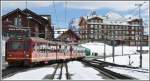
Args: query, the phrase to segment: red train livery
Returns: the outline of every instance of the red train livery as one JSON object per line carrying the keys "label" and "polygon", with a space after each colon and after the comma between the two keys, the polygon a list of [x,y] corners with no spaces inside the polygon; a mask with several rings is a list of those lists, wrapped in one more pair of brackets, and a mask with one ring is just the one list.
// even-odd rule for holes
{"label": "red train livery", "polygon": [[6,51],[5,58],[9,65],[13,65],[17,64],[22,65],[31,65],[35,63],[46,63],[54,61],[59,61],[75,59],[80,59],[84,58],[85,52],[85,48],[73,45],[68,45],[61,42],[59,42],[49,41],[41,38],[35,37],[27,37],[23,38],[19,37],[18,38],[12,37],[14,38],[9,38],[6,43]]}

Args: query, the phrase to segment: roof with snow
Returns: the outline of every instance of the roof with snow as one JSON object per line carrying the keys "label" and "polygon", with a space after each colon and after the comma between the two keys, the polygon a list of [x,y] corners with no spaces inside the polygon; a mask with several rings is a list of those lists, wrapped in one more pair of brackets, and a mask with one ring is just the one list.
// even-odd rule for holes
{"label": "roof with snow", "polygon": [[[83,17],[73,19],[70,24],[71,24],[70,27],[73,31],[78,31],[79,27],[80,29],[79,24],[81,20],[81,18],[84,18],[86,20],[96,17],[98,17],[102,19],[103,19],[103,23],[100,24],[116,25],[132,25],[130,24],[129,23],[129,22],[140,18],[133,16],[134,17],[130,17],[128,18],[123,16],[115,12],[111,12],[113,11],[109,12],[105,15],[103,16],[95,15],[97,14],[92,15],[82,16]],[[101,23],[97,23],[93,22],[94,23],[90,22],[90,24],[99,24]],[[131,26],[140,26],[137,24],[138,25],[135,24]],[[146,25],[146,26],[143,27],[150,27]]]}
{"label": "roof with snow", "polygon": [[67,28],[57,28],[59,29],[55,29],[54,32],[54,38],[56,38],[62,34],[64,32],[68,30]]}
{"label": "roof with snow", "polygon": [[[103,23],[100,24],[105,24],[116,25],[129,25],[129,23],[128,22],[138,19],[137,17],[129,18],[127,18],[117,13],[110,11],[112,12],[110,12],[103,16],[93,15],[87,16],[83,16],[84,19],[87,20],[97,17],[98,18],[103,19]],[[90,24],[98,24],[100,23],[94,23],[96,22],[91,23],[90,21]],[[136,25],[135,24],[135,26],[136,26]]]}

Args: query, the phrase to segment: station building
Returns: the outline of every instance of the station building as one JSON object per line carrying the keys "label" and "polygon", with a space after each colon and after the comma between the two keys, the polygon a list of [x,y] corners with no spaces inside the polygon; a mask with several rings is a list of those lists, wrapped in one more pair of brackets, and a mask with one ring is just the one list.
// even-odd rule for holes
{"label": "station building", "polygon": [[49,40],[53,40],[54,36],[53,32],[54,34],[53,27],[51,25],[51,16],[49,15],[40,15],[28,9],[21,10],[18,8],[2,16],[2,33],[3,37],[23,36],[28,37],[28,36],[33,37],[39,37]]}

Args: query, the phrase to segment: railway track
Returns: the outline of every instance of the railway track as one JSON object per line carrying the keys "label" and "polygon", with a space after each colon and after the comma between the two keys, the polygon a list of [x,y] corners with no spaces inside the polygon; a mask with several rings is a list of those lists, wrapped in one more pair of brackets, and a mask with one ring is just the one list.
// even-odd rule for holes
{"label": "railway track", "polygon": [[[51,77],[52,80],[59,80],[66,79],[68,79],[66,80],[71,79],[68,69],[68,66],[66,62],[64,63],[59,63],[57,64],[53,73]],[[65,77],[64,78],[64,76],[65,76]]]}
{"label": "railway track", "polygon": [[21,72],[29,70],[31,68],[25,67],[7,67],[6,69],[2,70],[2,79],[9,77],[19,72]]}
{"label": "railway track", "polygon": [[111,79],[127,79],[134,80],[137,79],[126,75],[120,74],[112,71],[104,68],[104,67],[108,65],[102,62],[100,63],[101,62],[92,61],[82,60],[81,62],[85,63],[83,64],[89,65],[96,69],[97,70],[105,76]]}
{"label": "railway track", "polygon": [[91,61],[91,62],[95,63],[93,62],[101,64],[102,66],[102,64],[108,66],[109,64],[109,66],[122,67],[135,69],[139,69],[139,67],[134,67],[125,65],[121,65],[112,63],[99,60],[95,59]]}
{"label": "railway track", "polygon": [[50,65],[39,65],[32,67],[26,67],[12,66],[8,66],[4,69],[2,71],[2,79],[12,76],[17,73],[26,71],[36,69],[47,66],[50,66],[55,63],[51,63]]}

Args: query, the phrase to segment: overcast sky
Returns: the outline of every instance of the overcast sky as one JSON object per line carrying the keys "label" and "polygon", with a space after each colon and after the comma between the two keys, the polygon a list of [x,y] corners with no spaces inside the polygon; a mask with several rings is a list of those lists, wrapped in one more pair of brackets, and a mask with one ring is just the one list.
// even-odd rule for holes
{"label": "overcast sky", "polygon": [[[56,25],[62,27],[66,27],[68,26],[68,22],[73,18],[78,18],[82,16],[84,16],[91,12],[91,10],[95,10],[96,11],[98,15],[104,16],[106,14],[110,12],[114,12],[119,14],[125,17],[129,17],[136,16],[138,17],[138,9],[136,5],[135,7],[135,4],[144,3],[142,7],[141,8],[141,15],[145,22],[146,23],[150,22],[149,21],[149,2],[147,1],[53,1],[28,1],[27,4],[27,8],[28,8],[39,14],[47,14],[52,16],[52,22]],[[26,1],[3,1],[2,4],[2,14],[5,14],[17,8],[24,9],[26,8]],[[66,17],[66,23],[65,20],[65,7],[67,12]],[[55,3],[55,7],[54,5]]]}

